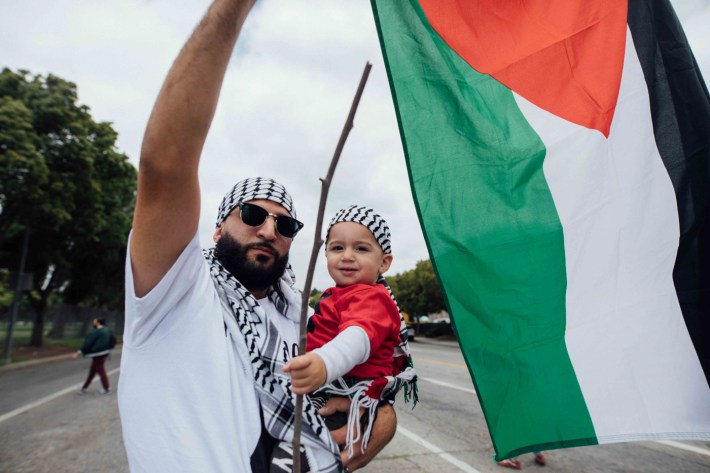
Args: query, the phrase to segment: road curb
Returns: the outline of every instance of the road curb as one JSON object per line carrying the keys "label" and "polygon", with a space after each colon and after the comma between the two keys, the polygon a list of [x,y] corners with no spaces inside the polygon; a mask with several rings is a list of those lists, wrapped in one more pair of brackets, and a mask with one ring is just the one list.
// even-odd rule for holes
{"label": "road curb", "polygon": [[[20,362],[11,363],[0,366],[0,373],[21,369],[43,364],[70,359],[75,352],[70,352],[70,353],[59,355]],[[115,349],[117,354],[120,354],[122,344],[118,344]],[[115,353],[113,352],[109,356]]]}
{"label": "road curb", "polygon": [[8,371],[12,371],[42,364],[47,363],[58,361],[71,358],[73,353],[69,353],[67,354],[59,355],[20,362],[11,363],[0,366],[0,373]]}

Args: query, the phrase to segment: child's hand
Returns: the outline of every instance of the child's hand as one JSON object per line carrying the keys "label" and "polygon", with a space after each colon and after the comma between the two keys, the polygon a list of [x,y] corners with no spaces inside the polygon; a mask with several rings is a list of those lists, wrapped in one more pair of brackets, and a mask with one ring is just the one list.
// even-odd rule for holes
{"label": "child's hand", "polygon": [[292,382],[292,391],[297,394],[304,394],[309,393],[323,386],[326,380],[327,374],[326,367],[321,357],[313,353],[309,353],[296,357],[290,360],[284,367],[283,371],[291,374]]}

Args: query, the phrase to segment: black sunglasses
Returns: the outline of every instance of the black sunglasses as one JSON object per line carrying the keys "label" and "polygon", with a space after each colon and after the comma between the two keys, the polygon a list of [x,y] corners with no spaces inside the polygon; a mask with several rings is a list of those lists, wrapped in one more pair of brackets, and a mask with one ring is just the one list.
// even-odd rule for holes
{"label": "black sunglasses", "polygon": [[276,230],[280,235],[289,238],[293,238],[301,229],[305,224],[289,216],[283,215],[277,215],[269,212],[265,209],[257,205],[248,203],[241,203],[237,205],[240,209],[240,218],[246,224],[253,227],[260,227],[266,220],[270,216],[274,218]]}

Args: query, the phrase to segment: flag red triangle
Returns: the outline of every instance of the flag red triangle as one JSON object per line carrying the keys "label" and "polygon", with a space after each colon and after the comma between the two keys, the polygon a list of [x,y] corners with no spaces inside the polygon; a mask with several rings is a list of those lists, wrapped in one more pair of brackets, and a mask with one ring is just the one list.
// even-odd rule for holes
{"label": "flag red triangle", "polygon": [[534,104],[560,117],[588,128],[596,129],[608,136],[616,104],[621,78],[626,38],[627,3],[622,1],[581,0],[519,1],[452,0],[419,0],[422,8],[433,28],[451,48],[478,72],[488,74]]}

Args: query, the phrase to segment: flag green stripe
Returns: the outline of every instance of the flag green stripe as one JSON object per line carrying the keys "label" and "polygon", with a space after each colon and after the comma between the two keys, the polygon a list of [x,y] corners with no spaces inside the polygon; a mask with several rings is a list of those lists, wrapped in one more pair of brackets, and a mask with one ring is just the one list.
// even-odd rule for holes
{"label": "flag green stripe", "polygon": [[562,228],[542,168],[545,152],[544,144],[522,115],[510,90],[488,76],[473,71],[431,28],[417,2],[372,1],[396,109],[413,192],[427,244],[451,313],[455,329],[481,402],[499,459],[534,449],[595,444],[596,435],[564,343],[566,275]]}

